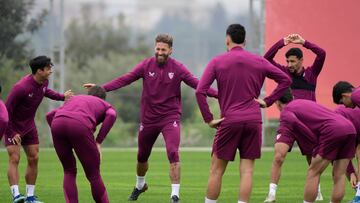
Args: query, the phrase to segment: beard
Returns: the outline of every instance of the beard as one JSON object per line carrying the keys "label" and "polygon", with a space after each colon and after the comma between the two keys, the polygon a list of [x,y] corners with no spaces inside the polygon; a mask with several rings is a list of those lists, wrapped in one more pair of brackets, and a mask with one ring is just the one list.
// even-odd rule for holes
{"label": "beard", "polygon": [[155,53],[156,60],[159,65],[164,65],[165,64],[167,60],[169,55],[164,54],[160,55]]}

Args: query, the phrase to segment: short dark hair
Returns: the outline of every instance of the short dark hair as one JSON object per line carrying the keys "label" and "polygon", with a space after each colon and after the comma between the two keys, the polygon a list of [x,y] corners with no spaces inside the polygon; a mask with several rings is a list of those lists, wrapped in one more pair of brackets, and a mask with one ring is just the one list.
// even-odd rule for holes
{"label": "short dark hair", "polygon": [[173,37],[171,35],[167,34],[158,34],[155,39],[156,44],[157,43],[160,42],[165,43],[169,45],[169,47],[172,47],[173,45]]}
{"label": "short dark hair", "polygon": [[290,88],[288,88],[278,100],[283,104],[287,104],[293,100],[293,96]]}
{"label": "short dark hair", "polygon": [[45,68],[43,67],[51,66],[49,67],[53,66],[53,63],[52,63],[50,58],[46,56],[39,56],[37,57],[36,57],[30,60],[29,65],[32,71],[32,74],[36,74],[37,70],[39,69],[43,70]]}
{"label": "short dark hair", "polygon": [[340,100],[341,100],[343,92],[344,93],[349,93],[353,91],[354,86],[348,82],[346,81],[339,81],[334,85],[332,94],[333,98],[333,102],[336,104],[340,104]]}
{"label": "short dark hair", "polygon": [[291,56],[296,56],[298,59],[302,59],[303,57],[303,53],[301,49],[299,48],[290,48],[286,53],[285,55],[286,57],[287,58]]}
{"label": "short dark hair", "polygon": [[230,37],[232,41],[233,42],[237,44],[242,44],[245,40],[246,32],[244,26],[243,26],[240,24],[232,24],[230,25],[229,25],[226,31],[226,35],[230,36]]}
{"label": "short dark hair", "polygon": [[90,87],[88,90],[88,95],[90,95],[98,97],[104,100],[106,99],[106,91],[103,87],[97,86],[92,86],[94,87]]}

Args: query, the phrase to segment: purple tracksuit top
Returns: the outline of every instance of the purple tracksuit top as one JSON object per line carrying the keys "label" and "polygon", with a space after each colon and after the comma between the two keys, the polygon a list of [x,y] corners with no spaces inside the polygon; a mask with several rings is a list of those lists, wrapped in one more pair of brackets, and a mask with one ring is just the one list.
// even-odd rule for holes
{"label": "purple tracksuit top", "polygon": [[278,84],[277,88],[269,96],[264,99],[267,105],[270,106],[276,101],[291,84],[290,78],[283,72],[261,57],[253,54],[238,46],[233,48],[229,51],[212,59],[207,66],[201,78],[196,91],[196,98],[205,122],[209,122],[213,119],[213,115],[210,111],[206,98],[206,94],[214,80],[217,80],[218,93],[218,97],[221,113],[221,117],[225,117],[226,122],[261,122],[261,114],[259,105],[254,99],[259,97],[262,86],[266,77],[275,80]]}
{"label": "purple tracksuit top", "polygon": [[101,129],[99,131],[96,141],[101,144],[110,130],[114,123],[116,119],[116,112],[112,106],[107,102],[97,97],[88,95],[77,95],[74,96],[64,103],[64,105],[48,113],[46,117],[49,124],[51,127],[51,124],[54,119],[63,117],[68,118],[74,119],[84,124],[93,134],[96,130],[96,126],[102,123]]}
{"label": "purple tracksuit top", "polygon": [[276,43],[272,46],[264,56],[267,60],[280,69],[289,75],[292,79],[292,83],[291,87],[294,99],[305,99],[309,100],[316,101],[315,91],[317,80],[317,78],[321,71],[326,57],[326,52],[322,49],[316,45],[306,40],[303,46],[308,49],[309,49],[316,54],[316,58],[313,64],[309,67],[303,69],[303,71],[298,74],[291,73],[286,66],[281,65],[274,61],[274,58],[279,49],[285,46],[283,38]]}
{"label": "purple tracksuit top", "polygon": [[[157,62],[155,56],[144,60],[140,63],[131,71],[101,86],[107,91],[112,91],[124,87],[141,78],[143,79],[143,88],[141,102],[141,122],[147,124],[159,123],[165,119],[177,120],[180,119],[181,113],[181,83],[182,81],[195,90],[198,84],[198,79],[191,74],[184,65],[174,59],[169,57],[164,65],[160,66]],[[217,97],[217,91],[213,89],[209,89],[208,96]]]}
{"label": "purple tracksuit top", "polygon": [[301,150],[302,154],[307,155],[311,154],[315,146],[319,143],[319,139],[333,140],[340,136],[343,136],[352,134],[356,135],[356,130],[351,122],[342,116],[320,105],[313,101],[301,99],[291,101],[289,104],[288,103],[281,113],[280,118],[280,124],[278,132],[281,136],[285,135],[292,138],[294,142],[296,140]]}
{"label": "purple tracksuit top", "polygon": [[37,83],[33,77],[33,75],[27,75],[17,82],[13,87],[8,97],[6,102],[6,106],[8,111],[9,118],[8,129],[13,133],[17,133],[23,135],[35,128],[36,128],[34,119],[37,110],[44,96],[49,98],[53,100],[64,101],[64,95],[56,92],[48,88],[48,81],[46,81],[42,84]]}

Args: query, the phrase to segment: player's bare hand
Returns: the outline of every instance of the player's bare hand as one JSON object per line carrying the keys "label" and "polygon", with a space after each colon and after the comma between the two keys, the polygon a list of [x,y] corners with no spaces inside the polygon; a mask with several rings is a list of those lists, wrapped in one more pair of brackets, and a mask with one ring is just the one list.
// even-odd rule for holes
{"label": "player's bare hand", "polygon": [[71,89],[69,90],[67,90],[64,94],[65,98],[65,102],[66,101],[71,98],[74,94]]}
{"label": "player's bare hand", "polygon": [[291,44],[291,39],[289,34],[288,36],[287,36],[283,38],[284,42],[284,44],[285,46],[289,44],[290,42]]}
{"label": "player's bare hand", "polygon": [[267,104],[266,103],[263,99],[258,99],[260,98],[256,99],[256,97],[254,100],[259,103],[260,107],[263,108],[267,108]]}
{"label": "player's bare hand", "polygon": [[15,145],[20,145],[21,143],[21,138],[20,134],[16,134],[11,140],[11,142]]}
{"label": "player's bare hand", "polygon": [[91,83],[90,83],[83,84],[83,87],[86,88],[90,88],[96,85],[97,84]]}
{"label": "player's bare hand", "polygon": [[298,34],[291,34],[290,37],[292,43],[297,44],[302,44],[302,46],[305,42],[305,40]]}
{"label": "player's bare hand", "polygon": [[96,143],[97,147],[100,157],[100,163],[102,160],[102,155],[101,144],[100,143]]}
{"label": "player's bare hand", "polygon": [[212,128],[216,128],[217,130],[218,127],[225,118],[222,118],[218,119],[214,119],[207,124]]}
{"label": "player's bare hand", "polygon": [[351,185],[352,188],[355,188],[357,184],[357,178],[355,174],[356,173],[351,173],[350,176],[350,180],[349,181]]}

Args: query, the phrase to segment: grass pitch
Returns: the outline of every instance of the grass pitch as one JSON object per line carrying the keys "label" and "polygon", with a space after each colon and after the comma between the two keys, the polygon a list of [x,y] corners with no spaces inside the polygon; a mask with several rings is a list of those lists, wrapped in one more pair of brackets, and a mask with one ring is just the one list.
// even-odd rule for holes
{"label": "grass pitch", "polygon": [[[110,202],[119,203],[125,203],[135,184],[136,150],[126,150],[104,149],[101,169],[102,176],[108,191]],[[183,150],[180,155],[182,163],[180,197],[182,203],[202,203],[204,200],[210,163],[210,151],[203,151]],[[36,194],[40,200],[46,203],[60,203],[64,202],[62,183],[63,173],[62,168],[53,149],[40,149],[39,171],[36,189]],[[277,196],[277,203],[291,203],[303,201],[303,189],[305,180],[307,165],[304,157],[297,151],[289,153],[283,166],[282,176],[278,187]],[[169,165],[164,151],[160,150],[154,150],[150,158],[150,168],[147,175],[146,180],[149,186],[149,190],[141,195],[137,202],[140,203],[165,203],[169,202],[171,188],[168,173]],[[257,203],[263,202],[268,192],[269,178],[273,153],[272,151],[263,152],[261,159],[256,161],[255,168],[253,189],[250,202]],[[222,190],[218,203],[233,203],[237,202],[239,179],[238,169],[239,157],[233,162],[229,164],[223,179]],[[0,203],[11,202],[10,191],[7,180],[7,155],[6,151],[0,151]],[[77,183],[80,203],[89,203],[93,202],[89,185],[85,177],[82,167],[78,161],[78,174]],[[331,167],[330,165],[321,178],[321,187],[324,198],[324,203],[329,202],[332,187],[331,172]],[[20,167],[20,192],[25,193],[24,173],[26,162],[25,154],[22,153]],[[347,181],[346,190],[346,194],[343,202],[350,200],[354,194]]]}

